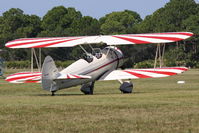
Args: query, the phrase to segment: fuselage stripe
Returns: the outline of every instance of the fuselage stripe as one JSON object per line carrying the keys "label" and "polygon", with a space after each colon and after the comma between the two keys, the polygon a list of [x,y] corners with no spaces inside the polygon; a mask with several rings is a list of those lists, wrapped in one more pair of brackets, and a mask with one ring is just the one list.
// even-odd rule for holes
{"label": "fuselage stripe", "polygon": [[120,59],[124,59],[122,58],[118,58],[108,63],[97,68],[91,71],[84,74],[85,75],[89,74],[90,73],[94,72],[107,66],[115,62],[115,61],[119,61]]}

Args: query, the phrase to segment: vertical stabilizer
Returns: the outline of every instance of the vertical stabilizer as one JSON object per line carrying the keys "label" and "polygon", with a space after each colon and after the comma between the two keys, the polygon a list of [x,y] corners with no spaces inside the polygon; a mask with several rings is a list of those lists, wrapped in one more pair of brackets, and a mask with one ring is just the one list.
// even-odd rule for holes
{"label": "vertical stabilizer", "polygon": [[58,70],[53,59],[51,58],[53,57],[47,56],[44,61],[42,68],[42,87],[45,91],[46,90],[53,92],[57,90],[58,89],[56,85],[56,83],[57,82],[53,81],[58,75]]}

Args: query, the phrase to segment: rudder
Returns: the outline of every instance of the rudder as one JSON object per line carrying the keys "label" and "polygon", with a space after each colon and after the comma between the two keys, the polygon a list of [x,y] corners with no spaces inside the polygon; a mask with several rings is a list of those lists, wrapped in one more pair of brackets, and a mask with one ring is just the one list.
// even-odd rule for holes
{"label": "rudder", "polygon": [[56,85],[56,82],[52,80],[55,79],[58,75],[58,70],[56,66],[54,61],[51,56],[47,56],[44,61],[42,68],[42,88],[45,90],[53,92],[57,90],[58,89]]}

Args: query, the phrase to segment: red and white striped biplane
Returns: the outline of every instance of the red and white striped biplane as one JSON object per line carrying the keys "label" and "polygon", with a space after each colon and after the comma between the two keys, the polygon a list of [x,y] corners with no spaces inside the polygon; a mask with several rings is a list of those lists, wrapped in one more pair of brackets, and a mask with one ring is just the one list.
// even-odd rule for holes
{"label": "red and white striped biplane", "polygon": [[[13,83],[41,83],[43,89],[52,92],[52,96],[57,91],[61,89],[67,88],[78,85],[82,85],[81,87],[81,91],[86,94],[93,94],[94,84],[96,80],[117,80],[121,83],[120,90],[124,93],[131,93],[133,89],[133,85],[132,82],[126,81],[121,81],[127,79],[150,78],[154,78],[165,77],[178,74],[183,72],[188,69],[185,67],[155,68],[147,69],[130,69],[122,70],[118,69],[123,65],[124,61],[124,57],[122,51],[115,46],[120,45],[145,44],[169,43],[179,41],[192,37],[193,33],[187,32],[172,32],[170,33],[161,33],[139,34],[113,35],[86,36],[72,37],[64,37],[42,38],[29,38],[19,39],[6,43],[6,47],[11,48],[43,48],[47,47],[51,48],[56,47],[69,47],[80,46],[86,54],[85,58],[80,59],[61,71],[58,71],[53,60],[50,56],[47,56],[44,61],[41,72],[24,72],[13,74],[7,77],[6,81]],[[88,44],[90,45],[98,43],[104,43],[109,45],[103,49],[93,49],[92,53],[88,53],[82,46]]]}

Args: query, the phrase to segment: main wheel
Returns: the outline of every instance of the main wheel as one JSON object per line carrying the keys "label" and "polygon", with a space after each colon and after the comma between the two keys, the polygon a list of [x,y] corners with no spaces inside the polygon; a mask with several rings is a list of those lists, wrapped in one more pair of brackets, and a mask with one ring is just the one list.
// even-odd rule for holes
{"label": "main wheel", "polygon": [[84,94],[88,95],[92,95],[93,94],[94,86],[94,82],[90,82],[90,83],[85,84],[84,83],[80,89]]}
{"label": "main wheel", "polygon": [[133,89],[133,83],[129,81],[124,81],[126,82],[123,82],[119,89],[121,89],[119,90],[123,93],[132,93]]}

